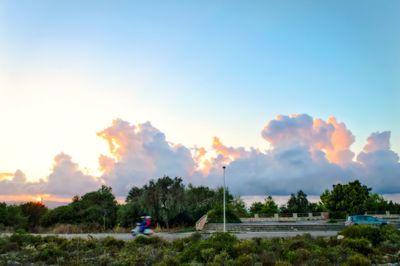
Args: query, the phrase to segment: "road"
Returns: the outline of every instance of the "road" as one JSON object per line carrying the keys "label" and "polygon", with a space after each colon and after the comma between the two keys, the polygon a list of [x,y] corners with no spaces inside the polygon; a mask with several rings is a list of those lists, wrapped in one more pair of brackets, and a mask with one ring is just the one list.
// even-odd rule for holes
{"label": "road", "polygon": [[[282,237],[286,238],[289,237],[293,237],[297,235],[309,234],[314,237],[321,236],[327,237],[328,236],[333,236],[337,235],[338,231],[287,231],[283,232],[238,232],[232,233],[240,239],[251,239],[256,237],[263,238],[269,238]],[[54,236],[63,237],[68,239],[77,238],[81,238],[86,239],[90,238],[101,239],[107,237],[113,237],[120,240],[126,240],[124,241],[135,239],[132,235],[128,233],[95,233],[91,234],[37,234],[43,237],[48,236]],[[154,236],[157,236],[168,241],[172,241],[178,239],[189,237],[194,232],[186,232],[184,233],[155,233]],[[203,234],[206,239],[211,234]]]}

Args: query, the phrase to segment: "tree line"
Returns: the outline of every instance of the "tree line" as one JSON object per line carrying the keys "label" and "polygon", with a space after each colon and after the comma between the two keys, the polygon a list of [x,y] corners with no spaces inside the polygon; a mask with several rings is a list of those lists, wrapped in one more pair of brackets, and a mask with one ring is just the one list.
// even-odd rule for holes
{"label": "tree line", "polygon": [[[124,204],[118,204],[111,187],[103,186],[97,190],[72,198],[72,202],[67,205],[51,209],[38,202],[29,202],[18,205],[8,205],[0,202],[0,228],[24,229],[30,231],[34,231],[41,227],[47,228],[62,224],[77,225],[82,226],[90,230],[105,230],[117,227],[132,228],[142,215],[152,215],[153,223],[165,228],[192,226],[203,215],[207,213],[210,222],[222,222],[222,210],[223,188],[213,189],[203,186],[184,185],[181,178],[165,176],[156,180],[152,180],[142,187],[132,187],[129,191]],[[271,196],[267,196],[263,202],[255,202],[247,209],[242,199],[234,196],[226,189],[227,207],[226,212],[227,222],[240,222],[239,217],[248,217],[257,214],[290,213],[300,213],[328,211],[332,218],[344,218],[349,214],[361,214],[367,211],[400,213],[400,204],[386,201],[381,195],[371,193],[371,189],[357,181],[346,184],[338,184],[333,186],[331,190],[324,191],[320,196],[320,202],[316,203],[309,202],[305,193],[301,190],[291,195],[287,203],[282,206],[278,206]]]}

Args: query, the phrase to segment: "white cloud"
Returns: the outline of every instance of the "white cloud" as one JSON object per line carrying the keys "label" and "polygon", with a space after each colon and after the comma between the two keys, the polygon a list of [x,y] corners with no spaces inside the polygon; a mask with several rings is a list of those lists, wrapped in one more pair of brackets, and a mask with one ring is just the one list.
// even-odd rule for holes
{"label": "white cloud", "polygon": [[103,174],[97,178],[82,172],[77,163],[73,162],[70,156],[62,153],[55,157],[51,174],[46,179],[35,183],[27,182],[25,176],[21,171],[17,171],[10,180],[10,173],[3,173],[0,182],[0,194],[6,195],[19,194],[40,194],[45,193],[55,195],[71,196],[95,190],[103,183],[112,187],[116,195],[124,197],[131,187],[144,185],[148,181],[165,175],[182,177],[186,183],[202,184],[215,187],[222,185],[222,166],[226,165],[227,184],[232,192],[239,195],[288,194],[301,189],[307,193],[317,195],[334,184],[347,182],[356,179],[369,186],[379,193],[395,193],[400,191],[400,169],[399,156],[390,149],[390,132],[374,133],[369,137],[363,151],[355,157],[350,148],[355,139],[344,123],[338,122],[333,116],[326,120],[315,119],[307,114],[285,116],[281,115],[268,122],[260,134],[270,144],[271,150],[263,151],[254,148],[234,147],[226,146],[217,136],[213,139],[211,152],[199,147],[191,148],[169,142],[164,134],[148,122],[136,125],[120,119],[114,120],[111,125],[97,134],[109,143],[109,154],[99,156],[99,164]]}

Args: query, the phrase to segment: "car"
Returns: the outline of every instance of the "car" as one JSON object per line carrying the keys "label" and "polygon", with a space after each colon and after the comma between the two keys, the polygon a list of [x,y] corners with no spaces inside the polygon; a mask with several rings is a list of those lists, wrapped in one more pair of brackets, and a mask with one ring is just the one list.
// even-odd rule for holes
{"label": "car", "polygon": [[388,222],[384,220],[373,216],[367,215],[356,215],[352,216],[348,216],[348,217],[345,223],[346,226],[353,225],[365,224],[368,225],[384,225],[388,224]]}

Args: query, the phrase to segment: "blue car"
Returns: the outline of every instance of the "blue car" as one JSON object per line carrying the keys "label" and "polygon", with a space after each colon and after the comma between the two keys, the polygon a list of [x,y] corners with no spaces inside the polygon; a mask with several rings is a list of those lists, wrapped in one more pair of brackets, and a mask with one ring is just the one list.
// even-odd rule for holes
{"label": "blue car", "polygon": [[375,217],[367,215],[357,215],[353,216],[349,216],[346,221],[345,224],[346,226],[353,225],[363,224],[370,225],[384,225],[388,224],[388,222],[382,219]]}

